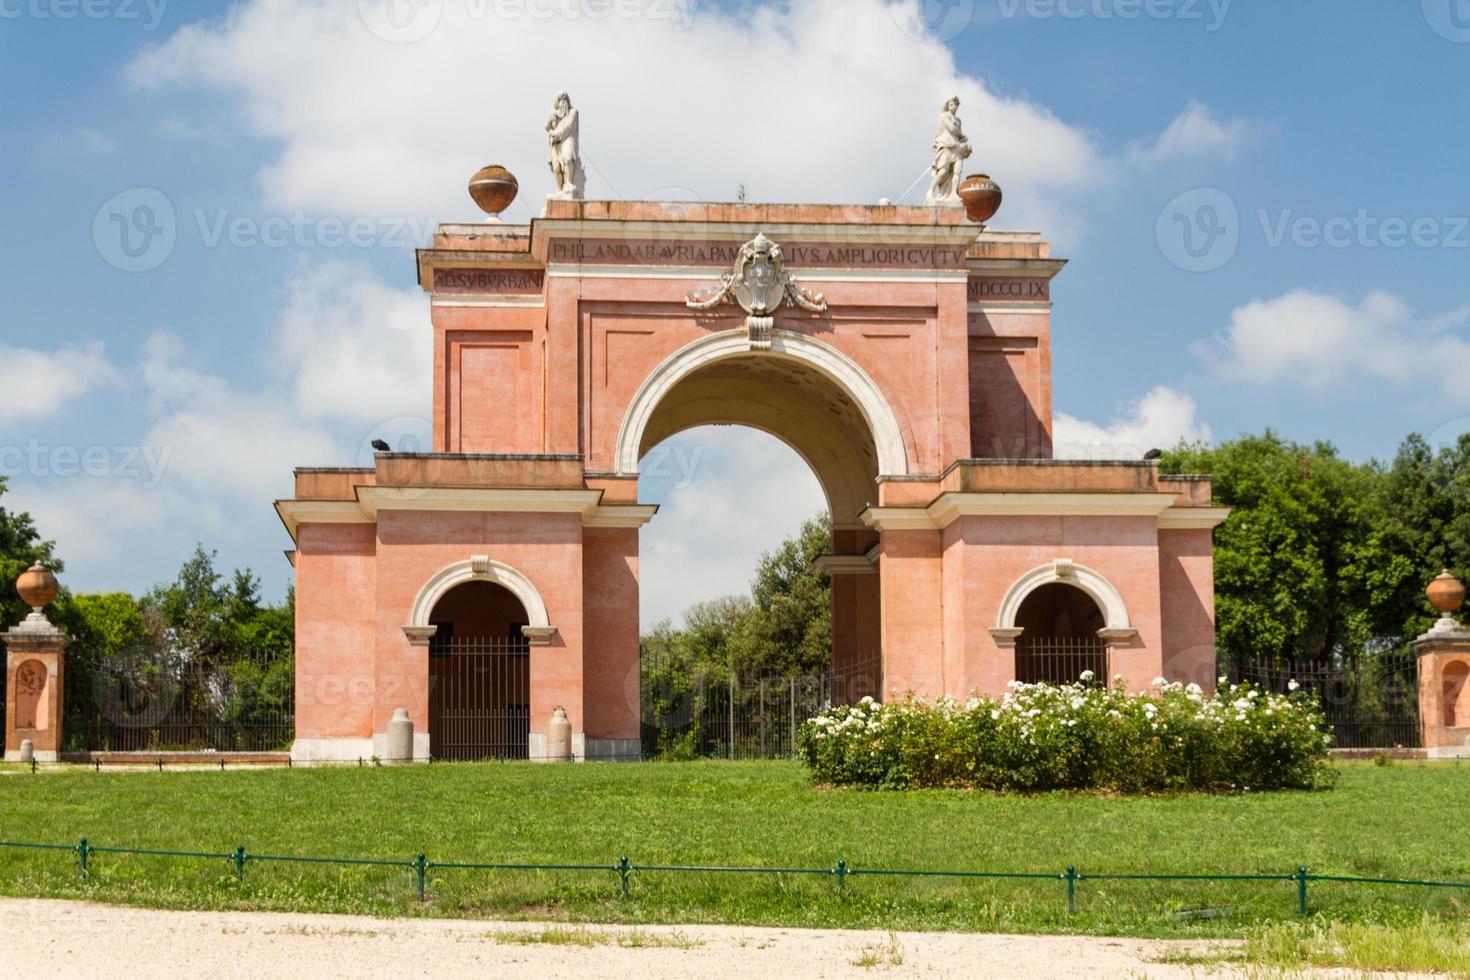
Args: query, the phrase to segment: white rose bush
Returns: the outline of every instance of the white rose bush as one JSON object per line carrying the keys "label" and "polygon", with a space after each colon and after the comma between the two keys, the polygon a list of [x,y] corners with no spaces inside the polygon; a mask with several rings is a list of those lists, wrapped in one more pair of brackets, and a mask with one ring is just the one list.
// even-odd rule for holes
{"label": "white rose bush", "polygon": [[1273,695],[1246,684],[1221,686],[1215,693],[1158,678],[1147,692],[1128,692],[1120,681],[1106,688],[1085,675],[1077,684],[1061,685],[1012,683],[1002,699],[978,696],[961,703],[947,697],[934,702],[911,697],[885,704],[866,697],[856,705],[832,707],[803,725],[798,734],[799,751],[818,783],[888,789],[959,787],[999,791],[1098,790],[1131,794],[1182,791],[1231,792],[1326,788],[1332,786],[1331,742],[1317,698],[1304,691]]}

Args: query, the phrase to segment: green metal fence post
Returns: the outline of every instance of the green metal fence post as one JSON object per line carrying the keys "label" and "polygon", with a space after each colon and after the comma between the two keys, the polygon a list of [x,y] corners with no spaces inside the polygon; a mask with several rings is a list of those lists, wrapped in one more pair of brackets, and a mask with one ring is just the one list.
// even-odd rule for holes
{"label": "green metal fence post", "polygon": [[1298,905],[1300,915],[1304,916],[1308,915],[1308,899],[1307,894],[1308,874],[1308,870],[1306,866],[1299,866],[1298,872],[1294,877],[1296,878],[1298,887]]}
{"label": "green metal fence post", "polygon": [[30,768],[33,775],[38,772],[38,764],[37,760],[33,757],[30,761]]}
{"label": "green metal fence post", "polygon": [[620,879],[620,891],[622,899],[627,899],[629,895],[630,860],[628,856],[624,855],[620,857],[617,869]]}
{"label": "green metal fence post", "polygon": [[1066,882],[1067,915],[1075,915],[1076,911],[1075,896],[1075,888],[1078,877],[1076,870],[1074,866],[1069,865],[1064,875]]}
{"label": "green metal fence post", "polygon": [[845,880],[849,873],[846,861],[839,859],[833,872],[837,880],[839,892],[845,892]]}
{"label": "green metal fence post", "polygon": [[77,849],[79,861],[80,872],[84,877],[88,874],[89,854],[90,850],[87,838],[84,837],[79,840],[79,844]]}
{"label": "green metal fence post", "polygon": [[426,884],[427,862],[425,854],[419,853],[413,863],[417,878],[417,883],[418,897],[420,902],[426,901]]}
{"label": "green metal fence post", "polygon": [[235,853],[232,859],[234,864],[238,880],[243,881],[243,875],[247,858],[245,845],[237,845]]}

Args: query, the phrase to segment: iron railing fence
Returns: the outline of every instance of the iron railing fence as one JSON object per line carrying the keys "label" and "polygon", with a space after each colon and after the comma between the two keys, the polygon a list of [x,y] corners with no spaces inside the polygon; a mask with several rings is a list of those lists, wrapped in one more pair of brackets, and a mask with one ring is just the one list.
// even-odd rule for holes
{"label": "iron railing fence", "polygon": [[1098,683],[1105,684],[1110,681],[1108,645],[1100,637],[1031,637],[1024,634],[1016,640],[1016,680],[1025,683],[1045,683],[1061,685],[1076,683],[1087,673]]}
{"label": "iron railing fence", "polygon": [[277,864],[400,869],[408,874],[419,903],[429,902],[431,877],[434,872],[575,872],[615,875],[617,894],[624,900],[632,899],[634,876],[672,874],[827,878],[834,882],[836,893],[846,892],[849,882],[864,878],[933,879],[1057,882],[1062,886],[1067,915],[1078,914],[1078,885],[1087,882],[1171,882],[1292,883],[1297,914],[1311,915],[1309,888],[1312,884],[1373,885],[1470,892],[1470,882],[1458,882],[1316,873],[1303,863],[1288,873],[1120,873],[1079,871],[1075,865],[1052,871],[1003,871],[865,868],[840,859],[828,867],[638,864],[625,854],[608,863],[539,863],[459,861],[431,861],[423,851],[407,859],[289,855],[252,852],[243,844],[228,852],[97,846],[84,837],[74,844],[0,840],[0,848],[14,852],[63,853],[74,856],[79,874],[85,878],[93,868],[95,859],[112,856],[193,860],[218,863],[229,868],[237,879],[243,880],[248,868]]}
{"label": "iron railing fence", "polygon": [[1290,664],[1258,659],[1243,659],[1230,666],[1227,676],[1232,683],[1245,682],[1277,694],[1301,688],[1317,694],[1336,748],[1355,749],[1421,748],[1422,742],[1419,712],[1417,659],[1413,654],[1392,653],[1347,659]]}
{"label": "iron railing fence", "polygon": [[209,750],[232,752],[274,751],[289,748],[294,736],[295,670],[292,656],[263,655],[227,663],[203,662],[165,651],[143,651],[115,657],[101,657],[82,649],[69,654],[66,660],[63,752],[135,752]]}
{"label": "iron railing fence", "polygon": [[803,723],[835,704],[853,703],[865,696],[877,697],[881,691],[880,663],[877,659],[803,676],[744,676],[707,670],[689,670],[685,665],[644,657],[641,666],[641,740],[643,756],[687,756],[744,759],[793,757],[796,753],[796,732]]}

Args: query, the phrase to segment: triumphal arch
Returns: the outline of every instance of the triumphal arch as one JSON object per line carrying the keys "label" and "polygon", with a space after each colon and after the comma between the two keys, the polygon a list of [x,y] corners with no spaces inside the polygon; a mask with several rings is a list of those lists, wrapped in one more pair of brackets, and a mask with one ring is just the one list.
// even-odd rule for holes
{"label": "triumphal arch", "polygon": [[[396,708],[416,722],[416,755],[544,755],[562,709],[577,759],[636,757],[639,737],[639,531],[657,512],[638,498],[638,461],[661,440],[708,423],[752,426],[785,441],[810,464],[828,498],[835,530],[823,567],[831,577],[834,673],[873,664],[850,692],[966,696],[973,691],[1001,692],[1012,678],[1070,680],[1086,669],[1142,689],[1157,676],[1211,684],[1215,667],[1211,529],[1224,518],[1204,479],[1162,476],[1153,461],[1052,459],[1051,283],[1064,266],[1039,234],[984,229],[958,207],[720,204],[589,201],[554,193],[532,223],[443,224],[417,262],[431,311],[433,452],[378,452],[371,468],[297,469],[295,497],[277,506],[294,540],[297,583],[298,758],[352,759],[378,753]],[[760,473],[750,473],[748,493],[765,493]]]}

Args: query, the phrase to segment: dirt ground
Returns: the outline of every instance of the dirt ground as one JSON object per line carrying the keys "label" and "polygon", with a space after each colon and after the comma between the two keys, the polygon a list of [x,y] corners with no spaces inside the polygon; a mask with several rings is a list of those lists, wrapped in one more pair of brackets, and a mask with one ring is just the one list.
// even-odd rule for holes
{"label": "dirt ground", "polygon": [[6,923],[7,940],[0,958],[0,977],[49,978],[258,977],[538,977],[764,977],[989,976],[1010,978],[1097,977],[1228,977],[1236,974],[1217,965],[1204,968],[1158,962],[1169,955],[1208,949],[1208,944],[1096,938],[866,932],[706,926],[656,927],[590,926],[438,920],[385,920],[360,917],[231,912],[225,913],[156,911],[76,902],[0,899],[0,921]]}

